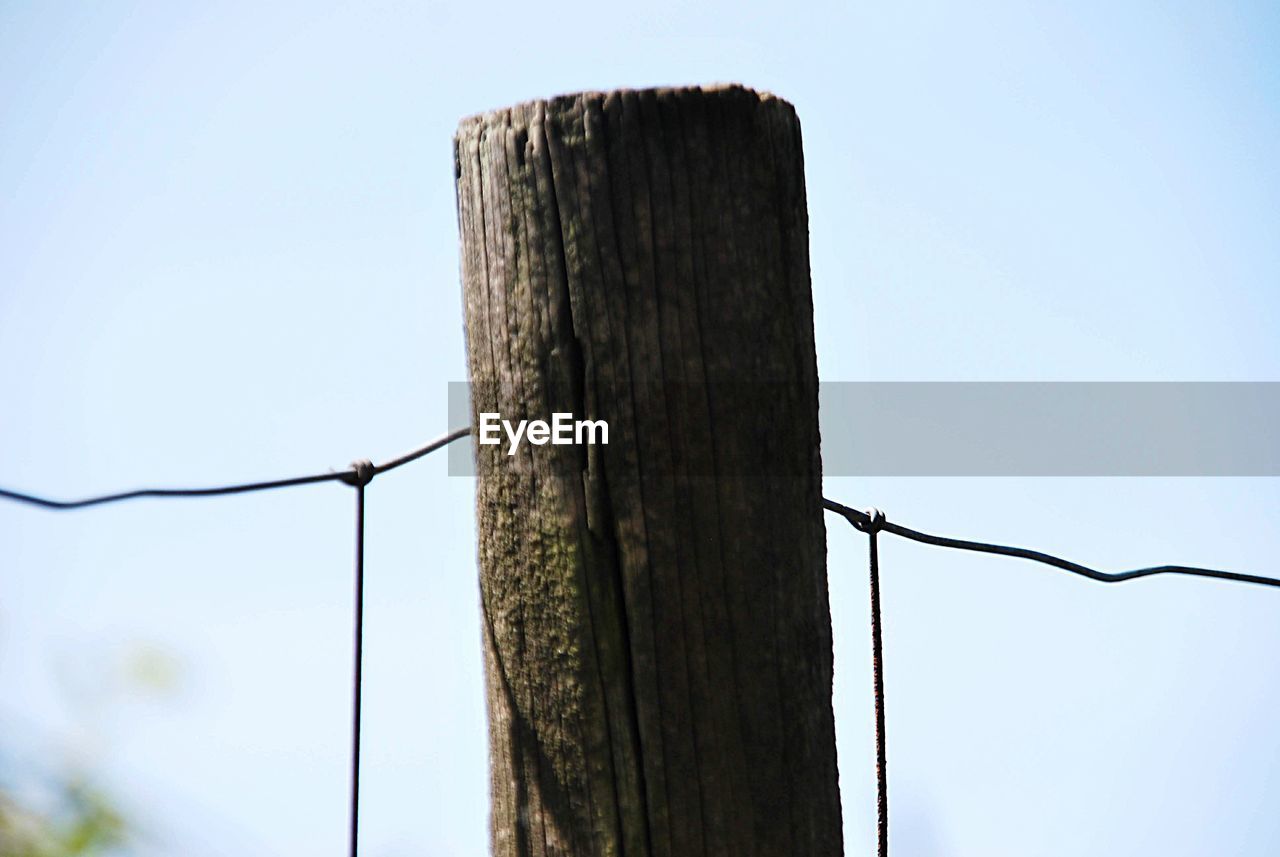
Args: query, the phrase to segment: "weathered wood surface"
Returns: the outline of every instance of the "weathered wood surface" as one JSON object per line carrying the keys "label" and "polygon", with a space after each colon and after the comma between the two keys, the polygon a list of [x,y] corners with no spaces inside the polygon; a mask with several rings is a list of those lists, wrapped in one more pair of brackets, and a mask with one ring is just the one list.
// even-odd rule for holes
{"label": "weathered wood surface", "polygon": [[555,410],[609,422],[609,446],[521,446],[477,446],[477,515],[491,750],[492,846],[495,855],[664,855],[832,855],[842,852],[832,706],[832,653],[821,504],[815,361],[800,127],[790,104],[737,86],[581,94],[530,103],[463,120],[454,143],[473,414],[498,411],[505,419],[547,419]]}

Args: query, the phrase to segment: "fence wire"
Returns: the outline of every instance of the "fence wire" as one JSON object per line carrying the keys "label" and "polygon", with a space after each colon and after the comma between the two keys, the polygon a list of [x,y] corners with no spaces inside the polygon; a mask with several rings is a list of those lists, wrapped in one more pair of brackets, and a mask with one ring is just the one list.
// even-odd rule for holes
{"label": "fence wire", "polygon": [[348,835],[350,856],[358,857],[359,793],[362,697],[365,489],[376,476],[419,459],[469,434],[470,428],[459,428],[419,448],[379,465],[367,460],[358,460],[344,470],[277,480],[201,488],[146,488],[68,501],[63,501],[0,488],[0,498],[57,511],[73,510],[144,498],[196,498],[239,494],[336,481],[356,488],[354,578],[352,731],[350,773],[350,801]]}
{"label": "fence wire", "polygon": [[[1064,570],[1098,582],[1116,583],[1162,574],[1193,576],[1280,588],[1280,578],[1229,571],[1177,565],[1153,566],[1108,573],[1037,550],[932,535],[891,522],[877,509],[862,511],[823,497],[823,509],[839,515],[860,532],[868,534],[870,585],[874,714],[875,724],[877,794],[877,854],[887,857],[889,840],[888,792],[878,534],[883,532],[932,546],[1018,558]],[[146,488],[67,501],[0,488],[0,499],[57,511],[73,510],[144,498],[192,498],[232,495],[336,481],[356,488],[352,724],[351,768],[350,775],[349,855],[358,857],[358,835],[363,629],[365,489],[375,476],[411,463],[472,433],[469,427],[454,430],[410,452],[377,466],[368,460],[357,461],[344,470],[269,481],[200,488]]]}

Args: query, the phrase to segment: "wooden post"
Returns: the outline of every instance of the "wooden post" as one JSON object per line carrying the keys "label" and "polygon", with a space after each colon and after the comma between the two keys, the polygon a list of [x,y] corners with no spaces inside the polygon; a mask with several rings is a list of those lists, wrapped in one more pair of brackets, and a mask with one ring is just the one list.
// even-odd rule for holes
{"label": "wooden post", "polygon": [[477,514],[491,754],[493,854],[658,857],[840,854],[842,847],[832,708],[832,651],[820,485],[817,391],[800,127],[792,106],[772,96],[732,86],[579,94],[520,105],[463,120],[454,142],[473,419],[488,411],[508,420],[549,419],[556,411],[608,422],[608,445],[587,445],[477,445]]}

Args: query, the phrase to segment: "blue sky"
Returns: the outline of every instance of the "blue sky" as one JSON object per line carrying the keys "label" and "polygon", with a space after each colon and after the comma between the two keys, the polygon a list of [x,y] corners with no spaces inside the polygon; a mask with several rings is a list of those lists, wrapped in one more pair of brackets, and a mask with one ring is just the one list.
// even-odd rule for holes
{"label": "blue sky", "polygon": [[[151,484],[206,484],[306,473],[405,451],[446,430],[446,382],[465,379],[450,138],[462,115],[535,97],[587,88],[738,81],[792,100],[804,126],[819,369],[823,380],[1280,380],[1280,109],[1280,13],[1273,4],[1138,3],[653,4],[633,5],[4,4],[0,27],[0,484],[64,497]],[[328,484],[284,493],[184,503],[139,503],[73,515],[0,507],[0,727],[12,770],[86,764],[110,783],[148,834],[138,854],[342,854],[345,842],[352,493]],[[890,771],[896,855],[1273,855],[1280,847],[1279,598],[1266,590],[1174,578],[1107,588],[1007,560],[956,556],[886,539],[883,549]],[[486,776],[471,481],[446,476],[443,456],[379,478],[369,489],[364,840],[367,855],[483,853],[486,843]],[[1033,546],[1108,568],[1174,562],[1270,573],[1280,572],[1280,488],[1270,479],[940,479],[830,478],[826,494],[922,529]],[[833,518],[828,533],[836,659],[836,708],[848,854],[869,853],[875,831],[864,539]],[[176,664],[176,685],[166,695],[122,691],[123,675],[156,650]]]}

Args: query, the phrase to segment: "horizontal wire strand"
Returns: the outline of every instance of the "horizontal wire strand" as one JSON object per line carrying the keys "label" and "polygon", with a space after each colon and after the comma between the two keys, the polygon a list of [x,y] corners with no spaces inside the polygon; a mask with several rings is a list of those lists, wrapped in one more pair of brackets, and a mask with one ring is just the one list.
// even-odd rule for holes
{"label": "horizontal wire strand", "polygon": [[[68,501],[56,500],[32,494],[0,488],[0,498],[53,510],[71,510],[142,498],[181,498],[231,495],[334,481],[355,484],[359,480],[390,471],[416,460],[469,434],[471,428],[463,427],[452,431],[410,452],[373,467],[371,476],[354,466],[344,470],[278,480],[201,488],[146,488]],[[1064,570],[1099,582],[1114,583],[1163,574],[1175,574],[1239,582],[1280,588],[1280,579],[1264,576],[1222,570],[1176,565],[1155,566],[1116,572],[1105,572],[1046,553],[1029,549],[940,536],[922,532],[885,520],[879,526],[881,530],[913,541],[938,547],[999,555],[1028,560]],[[840,515],[859,531],[865,532],[871,520],[867,513],[824,498],[823,507]]]}
{"label": "horizontal wire strand", "polygon": [[[1046,553],[1029,549],[938,536],[914,530],[883,519],[877,529],[920,543],[946,548],[1006,556],[1028,560],[1054,567],[1100,582],[1113,583],[1162,574],[1176,574],[1233,581],[1280,588],[1280,579],[1228,571],[1176,565],[1155,566],[1110,573],[1101,571]],[[867,532],[871,522],[870,514],[824,498],[824,508],[841,515],[858,531]]]}
{"label": "horizontal wire strand", "polygon": [[[353,466],[344,470],[270,481],[201,488],[146,488],[68,501],[55,500],[31,494],[0,488],[0,498],[54,510],[71,510],[142,498],[181,498],[219,496],[246,493],[332,481],[341,481],[350,485],[365,475]],[[397,468],[420,458],[469,434],[470,428],[459,428],[413,451],[373,467],[372,474],[377,475]]]}

